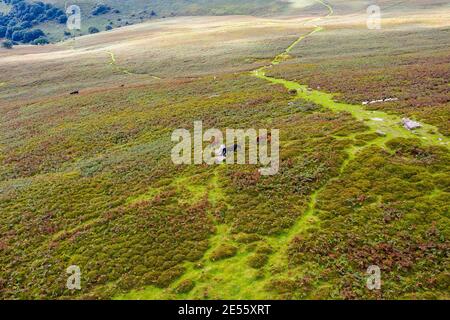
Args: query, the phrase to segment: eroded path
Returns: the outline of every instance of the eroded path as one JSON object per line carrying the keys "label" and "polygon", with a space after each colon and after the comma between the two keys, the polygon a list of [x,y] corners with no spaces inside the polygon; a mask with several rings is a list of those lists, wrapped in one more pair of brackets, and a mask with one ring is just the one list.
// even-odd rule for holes
{"label": "eroded path", "polygon": [[[123,73],[127,75],[134,75],[136,74],[132,72],[127,69],[127,68],[119,66],[116,59],[115,54],[111,51],[106,51],[106,53],[108,53],[110,57],[110,61],[109,64],[113,67],[119,72]],[[158,80],[162,79],[158,77],[153,75],[148,75],[152,78]]]}
{"label": "eroded path", "polygon": [[[284,79],[276,78],[267,75],[268,71],[274,66],[286,60],[294,47],[306,38],[324,29],[320,26],[314,25],[314,30],[306,34],[301,36],[282,53],[275,57],[270,65],[262,67],[252,72],[253,75],[260,78],[275,84],[281,84],[289,90],[296,90],[298,98],[309,101],[330,109],[336,112],[348,112],[352,114],[355,119],[362,121],[373,131],[384,135],[384,139],[378,139],[379,144],[396,137],[405,137],[418,138],[422,139],[424,144],[431,145],[449,146],[450,139],[439,133],[438,128],[434,126],[422,123],[422,128],[417,129],[413,132],[406,129],[401,125],[401,117],[394,114],[390,114],[380,111],[373,111],[365,109],[363,105],[354,105],[336,102],[334,98],[333,94],[311,89],[306,85]],[[321,0],[315,0],[327,8],[328,12],[325,18],[333,15],[333,8],[328,4]],[[324,18],[316,18],[306,23],[317,22]]]}
{"label": "eroded path", "polygon": [[[308,209],[300,215],[296,222],[289,230],[278,236],[266,236],[263,240],[273,248],[265,267],[260,270],[256,270],[247,265],[247,261],[250,255],[244,248],[240,248],[235,256],[219,261],[211,261],[209,258],[212,252],[225,242],[233,237],[229,226],[225,224],[217,224],[216,233],[210,238],[210,247],[206,252],[199,268],[198,263],[186,262],[186,273],[168,288],[162,289],[151,286],[143,290],[134,291],[116,298],[123,299],[239,299],[273,299],[273,295],[265,289],[273,269],[286,270],[287,262],[287,249],[289,244],[294,237],[305,230],[318,219],[315,214],[316,201],[323,189],[331,182],[340,177],[338,174],[310,196]],[[396,137],[415,138],[420,138],[425,145],[449,146],[449,139],[438,132],[436,127],[422,123],[423,127],[412,132],[402,126],[400,116],[379,111],[366,110],[363,105],[354,105],[336,102],[332,94],[310,89],[307,85],[283,79],[275,78],[267,75],[270,69],[286,60],[294,47],[305,39],[324,29],[314,23],[333,14],[333,7],[321,0],[315,0],[327,8],[328,12],[326,16],[306,21],[313,26],[313,30],[306,34],[302,35],[285,50],[274,58],[270,65],[262,67],[251,72],[252,76],[268,81],[273,84],[282,85],[289,90],[296,90],[298,98],[315,103],[336,112],[349,112],[356,120],[364,122],[371,132],[378,133],[378,138],[360,146],[354,146],[347,149],[348,157],[339,170],[341,174],[359,151],[374,144],[383,147],[386,142]],[[215,172],[215,177],[209,181],[207,188],[209,197],[213,201],[223,196],[216,177],[220,174],[221,167],[216,167]],[[187,293],[176,293],[176,289],[182,281],[189,280],[195,282],[195,288]]]}

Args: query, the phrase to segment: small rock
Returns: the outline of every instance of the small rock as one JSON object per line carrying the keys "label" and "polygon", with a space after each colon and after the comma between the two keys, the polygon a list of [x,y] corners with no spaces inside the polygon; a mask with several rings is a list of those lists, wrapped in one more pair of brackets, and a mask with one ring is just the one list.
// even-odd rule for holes
{"label": "small rock", "polygon": [[414,121],[408,118],[403,118],[402,121],[403,126],[407,129],[409,130],[413,130],[419,128],[423,127],[422,126],[419,122]]}
{"label": "small rock", "polygon": [[400,99],[396,98],[388,98],[384,99],[381,99],[369,101],[364,101],[363,100],[362,105],[374,104],[377,103],[388,102],[397,101]]}

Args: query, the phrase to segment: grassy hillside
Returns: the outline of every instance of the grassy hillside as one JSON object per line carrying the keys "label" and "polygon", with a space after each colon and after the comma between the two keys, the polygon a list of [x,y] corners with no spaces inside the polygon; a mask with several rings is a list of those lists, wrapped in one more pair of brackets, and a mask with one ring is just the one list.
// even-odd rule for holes
{"label": "grassy hillside", "polygon": [[[366,30],[364,13],[346,15],[351,11],[344,1],[319,2],[308,8],[322,19],[301,16],[285,18],[224,17],[167,18],[41,47],[21,46],[0,52],[0,298],[27,299],[433,299],[449,299],[449,225],[450,177],[448,80],[448,12],[442,12],[442,2],[421,0],[387,10],[382,30]],[[174,165],[170,158],[172,130],[179,128],[192,129],[193,121],[201,119],[207,128],[280,128],[280,172],[275,176],[261,176],[255,165]],[[71,291],[66,288],[66,267],[77,264],[81,269],[81,290]],[[378,264],[382,273],[382,290],[366,289],[367,267]],[[402,116],[415,117],[424,127],[411,132],[400,125]],[[362,101],[390,97],[399,100],[363,105]],[[365,7],[366,1],[354,1],[351,10]],[[421,5],[433,3],[426,11],[417,10]],[[68,94],[79,89],[79,95]]]}
{"label": "grassy hillside", "polygon": [[12,103],[25,100],[32,100],[53,94],[64,95],[74,90],[106,90],[111,87],[156,82],[155,78],[168,79],[180,77],[197,77],[207,75],[250,70],[269,62],[274,55],[295,40],[297,33],[303,30],[297,21],[289,21],[245,17],[199,18],[178,18],[144,23],[99,34],[82,37],[56,44],[41,47],[29,46],[16,47],[12,50],[0,50],[2,61],[0,65],[0,82],[4,84],[0,93],[1,102],[8,101]]}
{"label": "grassy hillside", "polygon": [[[411,17],[417,25],[410,27],[389,25],[388,29],[383,32],[368,33],[366,29],[341,26],[335,29],[330,28],[296,47],[292,53],[292,59],[272,72],[274,76],[292,79],[300,79],[312,87],[340,93],[339,100],[356,104],[360,104],[365,101],[371,101],[388,98],[399,99],[393,102],[377,103],[367,107],[373,110],[386,110],[421,119],[440,128],[441,132],[449,135],[450,131],[448,115],[450,104],[448,93],[448,77],[450,50],[450,28],[442,25],[443,21],[440,15],[431,15],[434,28],[430,28],[425,21],[420,22],[420,18]],[[330,46],[334,48],[333,52],[329,50]]]}
{"label": "grassy hillside", "polygon": [[[277,16],[283,15],[299,17],[306,16],[316,16],[324,13],[324,7],[315,0],[252,0],[243,2],[235,0],[157,0],[150,2],[146,0],[130,0],[126,1],[116,0],[97,1],[93,0],[81,0],[76,3],[81,9],[81,30],[69,30],[55,20],[44,21],[33,25],[34,29],[38,28],[44,31],[48,40],[55,42],[72,37],[84,35],[91,33],[90,29],[94,28],[100,32],[152,20],[183,16],[215,16],[230,15]],[[396,12],[403,14],[420,10],[424,11],[440,9],[444,10],[449,8],[448,2],[440,0],[418,0],[410,1],[406,7],[403,0],[394,2],[386,0],[376,2],[383,10],[383,14]],[[368,0],[363,0],[350,2],[342,0],[333,0],[333,8],[336,14],[345,14],[364,13],[366,9],[372,2]],[[44,0],[43,3],[51,5],[65,12],[67,4],[64,0]],[[12,7],[4,3],[11,0],[1,0],[0,5],[0,12],[7,13]],[[99,6],[105,7],[102,11],[96,10]],[[24,0],[31,4],[35,1]]]}
{"label": "grassy hillside", "polygon": [[[69,30],[64,26],[65,20],[57,19],[41,19],[45,14],[41,17],[28,21],[34,29],[40,29],[44,31],[47,39],[54,42],[67,38],[93,33],[93,30],[103,31],[143,22],[149,20],[164,19],[169,17],[182,16],[229,15],[243,15],[266,16],[288,12],[292,6],[288,3],[277,0],[252,0],[243,2],[234,0],[216,0],[210,1],[200,0],[188,1],[184,0],[154,1],[134,0],[124,1],[112,0],[102,1],[84,0],[76,3],[81,9],[81,30]],[[57,0],[46,0],[38,3],[47,5],[44,10],[52,8],[61,10],[63,15],[67,8],[67,1]],[[9,0],[1,0],[0,12],[8,13],[14,4]],[[9,21],[19,21],[18,26],[22,21],[23,16],[17,14],[10,17]],[[37,2],[24,0],[24,4],[32,4]],[[20,9],[12,12],[24,11]],[[26,30],[31,29],[27,25]]]}
{"label": "grassy hillside", "polygon": [[[234,0],[167,0],[157,0],[153,1],[141,0],[130,0],[126,1],[114,0],[109,0],[100,2],[89,0],[77,1],[81,9],[82,15],[82,27],[81,31],[72,31],[73,35],[88,34],[89,27],[95,27],[104,32],[106,26],[110,26],[116,28],[149,20],[162,19],[177,16],[194,16],[217,15],[247,15],[266,16],[280,13],[289,9],[289,4],[276,0],[250,0],[245,2]],[[43,29],[51,34],[52,39],[57,40],[63,38],[63,30],[59,30],[51,23],[43,26]],[[99,3],[109,6],[111,10],[105,14],[95,16],[91,13]],[[65,1],[59,0],[46,0],[45,2],[61,7],[65,7]]]}

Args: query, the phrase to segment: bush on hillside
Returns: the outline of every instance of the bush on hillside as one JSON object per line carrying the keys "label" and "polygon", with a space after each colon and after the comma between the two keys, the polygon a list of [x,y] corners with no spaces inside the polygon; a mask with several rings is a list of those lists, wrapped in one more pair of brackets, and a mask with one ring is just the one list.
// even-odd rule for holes
{"label": "bush on hillside", "polygon": [[24,32],[22,41],[25,43],[29,43],[39,38],[41,38],[45,37],[45,36],[44,32],[40,29],[37,29],[33,30]]}
{"label": "bush on hillside", "polygon": [[14,41],[22,41],[24,36],[24,32],[22,31],[14,31],[12,34],[11,39]]}
{"label": "bush on hillside", "polygon": [[92,14],[93,15],[95,16],[104,14],[108,13],[111,9],[110,7],[106,5],[101,4],[99,5],[98,5],[93,9]]}
{"label": "bush on hillside", "polygon": [[7,40],[3,42],[2,45],[3,48],[10,49],[13,47],[13,42],[9,40]]}
{"label": "bush on hillside", "polygon": [[175,288],[175,292],[179,294],[187,293],[191,291],[195,286],[195,284],[192,280],[188,279],[181,281],[179,285]]}
{"label": "bush on hillside", "polygon": [[42,37],[41,37],[37,39],[35,39],[32,43],[35,45],[41,45],[48,44],[49,42],[46,38]]}
{"label": "bush on hillside", "polygon": [[229,258],[235,256],[237,252],[237,248],[235,246],[228,244],[222,244],[216,249],[212,253],[210,259],[211,261],[215,261],[224,259]]}
{"label": "bush on hillside", "polygon": [[95,27],[89,27],[88,32],[91,34],[97,33],[100,31]]}

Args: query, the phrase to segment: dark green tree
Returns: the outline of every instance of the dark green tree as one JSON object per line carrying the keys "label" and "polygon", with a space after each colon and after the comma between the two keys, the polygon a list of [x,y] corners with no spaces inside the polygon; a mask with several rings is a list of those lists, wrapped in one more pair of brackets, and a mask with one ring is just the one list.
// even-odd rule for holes
{"label": "dark green tree", "polygon": [[91,34],[97,33],[100,31],[95,27],[89,27],[88,32]]}
{"label": "dark green tree", "polygon": [[2,47],[7,49],[11,49],[13,46],[13,42],[9,40],[5,40],[7,41],[2,42]]}
{"label": "dark green tree", "polygon": [[42,37],[41,37],[37,39],[35,39],[32,43],[35,45],[41,45],[48,44],[49,42],[46,38]]}

